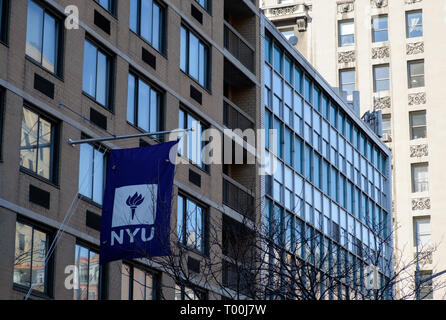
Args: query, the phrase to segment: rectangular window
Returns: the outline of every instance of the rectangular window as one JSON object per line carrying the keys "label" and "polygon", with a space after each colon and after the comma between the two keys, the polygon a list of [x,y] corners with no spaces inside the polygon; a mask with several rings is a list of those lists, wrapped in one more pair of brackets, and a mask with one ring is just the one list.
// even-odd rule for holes
{"label": "rectangular window", "polygon": [[112,80],[111,71],[111,57],[91,42],[85,39],[84,44],[84,52],[83,75],[83,92],[91,97],[107,109],[111,109],[111,78]]}
{"label": "rectangular window", "polygon": [[166,29],[165,22],[166,10],[164,6],[154,0],[130,0],[130,30],[131,30],[140,36],[150,44],[153,48],[162,53],[165,53],[165,45]]}
{"label": "rectangular window", "polygon": [[409,88],[425,87],[425,83],[424,64],[424,60],[419,60],[417,61],[409,61],[408,64],[408,84]]}
{"label": "rectangular window", "polygon": [[201,141],[202,133],[206,128],[200,121],[200,120],[187,112],[180,109],[179,112],[179,129],[189,129],[193,128],[195,130],[190,131],[181,138],[179,145],[178,151],[180,155],[187,158],[194,164],[206,171],[209,170],[208,166],[203,162],[202,155],[202,151],[205,145],[205,141]]}
{"label": "rectangular window", "polygon": [[423,163],[419,164],[412,164],[412,191],[413,193],[422,192],[428,191],[428,164],[426,163]]}
{"label": "rectangular window", "polygon": [[313,172],[313,152],[311,148],[307,145],[305,145],[305,176],[308,181],[312,182]]}
{"label": "rectangular window", "polygon": [[48,118],[24,106],[22,110],[21,145],[20,150],[20,166],[29,171],[55,183],[57,182],[56,167],[56,157],[57,153],[56,146],[57,136],[56,123]]}
{"label": "rectangular window", "polygon": [[80,144],[79,176],[78,189],[80,194],[90,199],[101,206],[103,202],[103,195],[105,183],[106,157],[105,152],[105,148],[97,148],[89,144]]}
{"label": "rectangular window", "polygon": [[206,300],[206,292],[200,289],[180,285],[176,285],[175,288],[175,300]]}
{"label": "rectangular window", "polygon": [[209,77],[210,73],[210,47],[191,31],[183,26],[181,26],[180,61],[180,69],[186,73],[199,83],[203,88],[210,89],[210,81]]}
{"label": "rectangular window", "polygon": [[427,138],[427,130],[426,115],[426,111],[418,111],[414,112],[410,112],[409,114],[410,120],[410,132],[411,140],[419,139],[423,138]]}
{"label": "rectangular window", "polygon": [[157,300],[157,294],[158,278],[156,274],[141,268],[136,267],[126,263],[122,263],[121,286],[121,300]]}
{"label": "rectangular window", "polygon": [[431,230],[430,217],[415,217],[413,221],[414,233],[415,237],[414,238],[414,246],[419,246],[419,250],[421,251],[423,249],[427,249],[427,246],[431,245]]}
{"label": "rectangular window", "polygon": [[7,43],[7,39],[8,17],[8,11],[9,0],[0,0],[0,42]]}
{"label": "rectangular window", "polygon": [[340,47],[347,46],[351,46],[355,44],[354,23],[354,21],[339,21],[339,31],[338,29],[339,35],[339,45]]}
{"label": "rectangular window", "polygon": [[434,290],[433,285],[433,279],[427,281],[428,278],[432,277],[432,271],[428,271],[422,270],[424,271],[420,271],[420,281],[426,280],[426,281],[421,283],[420,288],[420,299],[423,300],[432,300],[433,298],[433,294]]}
{"label": "rectangular window", "polygon": [[205,224],[206,216],[205,218],[206,209],[196,202],[181,195],[178,195],[177,210],[177,234],[179,242],[202,253],[205,253]]}
{"label": "rectangular window", "polygon": [[26,45],[26,55],[34,61],[52,73],[60,76],[62,37],[62,32],[61,21],[53,15],[47,10],[31,0],[29,0],[28,3],[27,24]]}
{"label": "rectangular window", "polygon": [[423,35],[423,23],[422,12],[423,11],[420,10],[416,11],[406,12],[406,28],[407,38],[411,38],[424,36]]}
{"label": "rectangular window", "polygon": [[81,245],[77,244],[75,248],[75,266],[77,269],[77,274],[78,278],[73,291],[73,300],[100,300],[101,285],[102,269],[99,263],[99,253]]}
{"label": "rectangular window", "polygon": [[115,14],[116,6],[116,0],[94,0],[106,10],[112,14]]}
{"label": "rectangular window", "polygon": [[162,94],[156,89],[143,80],[137,77],[136,75],[129,73],[128,80],[128,89],[127,112],[127,121],[146,132],[158,132],[162,126]]}
{"label": "rectangular window", "polygon": [[382,116],[382,131],[383,135],[391,135],[391,115],[389,114],[387,114]]}
{"label": "rectangular window", "polygon": [[51,262],[45,264],[45,261],[50,241],[50,235],[46,232],[40,230],[29,224],[20,222],[16,222],[15,241],[15,254],[13,280],[14,284],[28,288],[32,287],[33,290],[41,293],[47,294],[49,293],[48,282],[48,269]]}
{"label": "rectangular window", "polygon": [[210,12],[211,3],[212,0],[195,0],[199,5],[207,11]]}
{"label": "rectangular window", "polygon": [[340,75],[339,73],[340,81],[340,88],[342,96],[345,97],[348,101],[352,101],[353,99],[353,91],[355,91],[356,86],[355,82],[356,78],[354,69],[349,69],[351,70],[340,70]]}
{"label": "rectangular window", "polygon": [[383,15],[381,16],[377,16],[372,18],[372,36],[373,42],[379,42],[388,41],[388,17],[387,15]]}
{"label": "rectangular window", "polygon": [[390,80],[389,69],[389,65],[379,65],[373,67],[374,90],[374,92],[377,92],[386,91],[390,90]]}

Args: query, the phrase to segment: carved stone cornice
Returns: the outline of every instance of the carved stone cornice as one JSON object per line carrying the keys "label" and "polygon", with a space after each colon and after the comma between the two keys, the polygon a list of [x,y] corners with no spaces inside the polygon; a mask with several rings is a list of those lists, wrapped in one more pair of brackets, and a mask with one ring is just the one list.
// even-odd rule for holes
{"label": "carved stone cornice", "polygon": [[342,1],[338,1],[337,3],[337,7],[338,13],[346,13],[354,11],[354,0],[346,0]]}
{"label": "carved stone cornice", "polygon": [[267,10],[270,12],[268,12],[271,16],[275,17],[287,15],[291,15],[301,12],[300,7],[299,5],[292,5],[294,6],[289,6],[277,8],[272,8]]}
{"label": "carved stone cornice", "polygon": [[408,43],[406,46],[406,53],[407,55],[411,55],[415,54],[424,53],[424,42],[416,42],[414,43]]}
{"label": "carved stone cornice", "polygon": [[430,198],[426,197],[424,198],[420,198],[412,199],[412,209],[413,211],[420,210],[430,210],[431,208]]}
{"label": "carved stone cornice", "polygon": [[426,144],[423,144],[419,145],[411,145],[410,148],[410,157],[413,158],[424,157],[429,155],[428,149],[428,145]]}
{"label": "carved stone cornice", "polygon": [[383,8],[388,6],[388,0],[372,0],[370,1],[372,8]]}
{"label": "carved stone cornice", "polygon": [[387,46],[383,47],[372,48],[372,59],[380,59],[389,58],[390,56],[390,48]]}
{"label": "carved stone cornice", "polygon": [[346,51],[344,52],[339,52],[338,57],[338,63],[351,63],[356,61],[355,51]]}
{"label": "carved stone cornice", "polygon": [[405,3],[409,5],[412,4],[423,1],[421,0],[405,0]]}
{"label": "carved stone cornice", "polygon": [[408,98],[409,100],[409,106],[420,105],[426,104],[426,93],[423,92],[419,93],[409,94]]}
{"label": "carved stone cornice", "polygon": [[380,98],[375,97],[374,100],[374,108],[378,110],[381,110],[391,108],[391,97],[389,96],[385,96],[387,97],[378,97]]}

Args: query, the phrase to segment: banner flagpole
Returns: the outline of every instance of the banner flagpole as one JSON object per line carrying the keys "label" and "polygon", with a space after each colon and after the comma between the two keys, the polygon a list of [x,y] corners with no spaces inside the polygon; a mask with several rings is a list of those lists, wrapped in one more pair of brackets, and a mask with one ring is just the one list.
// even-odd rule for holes
{"label": "banner flagpole", "polygon": [[144,137],[148,137],[158,135],[163,135],[173,133],[178,133],[185,132],[194,131],[193,127],[188,129],[181,129],[162,131],[159,132],[145,133],[126,135],[116,136],[112,136],[100,138],[94,138],[75,140],[69,139],[68,138],[67,143],[73,146],[76,145],[81,144],[98,142],[111,141],[128,139],[135,138]]}

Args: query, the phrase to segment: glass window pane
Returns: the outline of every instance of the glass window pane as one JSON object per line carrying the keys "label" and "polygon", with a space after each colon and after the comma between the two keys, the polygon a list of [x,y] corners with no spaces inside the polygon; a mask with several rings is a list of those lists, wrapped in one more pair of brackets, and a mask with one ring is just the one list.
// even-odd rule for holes
{"label": "glass window pane", "polygon": [[145,273],[141,270],[137,268],[134,268],[133,281],[133,300],[145,300]]}
{"label": "glass window pane", "polygon": [[39,139],[37,167],[37,174],[47,179],[51,179],[51,174],[52,162],[51,164],[52,156],[51,158],[52,150],[52,143],[53,139],[52,134],[53,132],[51,123],[41,118],[39,120]]}
{"label": "glass window pane", "polygon": [[88,292],[89,270],[88,266],[89,262],[89,251],[88,249],[78,245],[76,245],[75,252],[75,265],[78,271],[78,277],[75,288],[73,293],[74,295],[73,300],[88,300]]}
{"label": "glass window pane", "polygon": [[130,0],[130,19],[129,25],[130,23],[130,28],[133,32],[138,33],[138,0]]}
{"label": "glass window pane", "polygon": [[150,43],[152,43],[152,9],[153,5],[152,0],[141,0],[141,12],[140,25],[141,23],[140,35]]}
{"label": "glass window pane", "polygon": [[108,63],[107,58],[103,53],[99,52],[98,51],[97,72],[97,80],[96,97],[96,101],[97,101],[103,105],[106,106],[108,105],[107,96],[107,91],[108,83],[107,85],[108,77]]}
{"label": "glass window pane", "polygon": [[183,243],[184,239],[183,235],[183,231],[184,221],[183,223],[184,215],[184,199],[182,196],[178,196],[177,207],[177,236],[180,243]]}
{"label": "glass window pane", "polygon": [[151,89],[150,94],[150,100],[151,98],[150,105],[150,127],[149,131],[152,132],[157,132],[158,130],[159,116],[158,109],[159,111],[159,96],[156,90]]}
{"label": "glass window pane", "polygon": [[283,55],[281,50],[280,49],[280,48],[275,45],[274,44],[274,48],[273,52],[274,56],[273,55],[274,63],[274,69],[280,73],[282,73],[282,59]]}
{"label": "glass window pane", "polygon": [[200,41],[199,46],[199,70],[198,81],[202,86],[206,86],[206,75],[207,69],[206,71],[207,61],[207,49]]}
{"label": "glass window pane", "polygon": [[199,78],[199,41],[197,37],[191,33],[189,33],[189,73],[194,79],[198,80]]}
{"label": "glass window pane", "polygon": [[37,114],[23,107],[21,135],[21,149],[20,156],[21,160],[20,164],[21,166],[30,170],[36,172],[37,168],[38,136],[38,131],[39,123]]}
{"label": "glass window pane", "polygon": [[407,34],[407,37],[410,38],[415,37],[419,37],[423,36],[423,25],[422,12],[420,11],[415,11],[417,12],[412,12],[406,13]]}
{"label": "glass window pane", "polygon": [[57,23],[55,19],[46,13],[45,12],[44,27],[43,52],[42,66],[50,71],[55,72],[56,65],[57,51]]}
{"label": "glass window pane", "polygon": [[92,187],[93,167],[93,147],[88,144],[80,144],[80,153],[79,176],[79,193],[90,198],[92,197],[93,185]]}
{"label": "glass window pane", "polygon": [[96,47],[92,45],[89,41],[84,41],[84,52],[83,75],[83,91],[90,95],[90,96],[95,97],[96,95],[96,80],[97,58],[97,51]]}
{"label": "glass window pane", "polygon": [[27,287],[30,287],[31,283],[31,263],[32,245],[33,247],[32,238],[32,227],[18,222],[16,224],[15,253],[14,266],[14,283]]}
{"label": "glass window pane", "polygon": [[152,300],[153,298],[153,292],[154,294],[153,285],[153,276],[150,274],[146,274],[146,282],[145,299],[148,300]]}
{"label": "glass window pane", "polygon": [[138,102],[138,127],[147,132],[149,131],[149,116],[150,92],[150,88],[144,81],[140,80],[139,79]]}
{"label": "glass window pane", "polygon": [[185,72],[187,72],[187,68],[186,70],[187,64],[187,31],[182,26],[180,36],[181,37],[180,44],[180,69]]}
{"label": "glass window pane", "polygon": [[43,18],[44,12],[42,8],[32,1],[28,1],[27,25],[26,48],[26,54],[41,64],[42,56],[42,46]]}
{"label": "glass window pane", "polygon": [[135,124],[135,77],[129,73],[128,78],[128,88],[127,109],[127,119],[130,123]]}
{"label": "glass window pane", "polygon": [[92,200],[97,203],[102,205],[103,195],[104,181],[104,154],[95,149],[94,152],[94,166],[93,189],[93,196]]}
{"label": "glass window pane", "polygon": [[154,2],[153,7],[153,25],[152,29],[153,29],[152,41],[152,45],[155,49],[159,50],[160,48],[160,30],[161,14],[160,7],[156,4]]}
{"label": "glass window pane", "polygon": [[130,280],[130,266],[126,264],[122,264],[121,279],[121,300],[129,300],[130,286],[129,282]]}
{"label": "glass window pane", "polygon": [[88,296],[88,300],[98,300],[99,298],[99,286],[100,274],[99,255],[98,253],[91,251],[89,253],[89,273]]}

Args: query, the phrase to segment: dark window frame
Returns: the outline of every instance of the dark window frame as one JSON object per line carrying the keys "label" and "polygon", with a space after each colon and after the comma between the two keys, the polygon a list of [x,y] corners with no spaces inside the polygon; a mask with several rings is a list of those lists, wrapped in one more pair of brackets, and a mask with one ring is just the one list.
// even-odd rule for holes
{"label": "dark window frame", "polygon": [[[98,288],[98,295],[97,300],[102,300],[108,298],[106,293],[107,289],[107,284],[108,266],[99,264]],[[100,255],[100,250],[95,246],[87,243],[81,240],[76,240],[75,247],[74,256],[76,260],[76,249],[78,246],[88,250],[89,255],[88,260],[88,271],[90,266],[90,251]],[[93,301],[89,299],[88,292],[89,283],[90,279],[88,279],[87,290],[87,297],[86,301]],[[72,289],[73,295],[74,300],[74,288]],[[75,261],[73,263],[75,266]],[[82,301],[81,299],[77,301]]]}
{"label": "dark window frame", "polygon": [[[377,64],[379,65],[374,65],[372,66],[373,78],[373,87],[374,93],[381,92],[390,91],[391,89],[391,84],[390,65],[388,64]],[[387,67],[388,71],[388,78],[377,79],[376,76],[376,70],[379,68],[384,68],[382,67]],[[382,81],[385,80],[388,82],[388,87],[386,90],[382,90],[378,91],[377,88],[377,81]]]}
{"label": "dark window frame", "polygon": [[[161,282],[161,276],[159,272],[141,264],[130,261],[123,261],[122,266],[126,265],[130,268],[128,277],[129,283],[129,290],[128,294],[129,300],[133,300],[134,282],[134,269],[136,268],[142,271],[146,274],[151,274],[153,281],[152,296],[152,300],[160,300]],[[121,277],[125,277],[124,276],[121,269]],[[122,287],[121,289],[121,298],[122,296]]]}
{"label": "dark window frame", "polygon": [[[198,116],[193,112],[192,112],[186,107],[182,104],[180,104],[179,112],[181,111],[185,114],[184,121],[185,121],[182,127],[185,127],[182,129],[189,129],[191,128],[187,128],[187,115],[189,115],[195,118],[200,124],[202,128],[202,131],[209,129],[210,127],[209,123],[205,121],[200,117]],[[210,165],[203,163],[202,167],[195,163],[189,158],[189,154],[190,150],[188,150],[188,154],[182,155],[178,152],[179,155],[184,157],[195,167],[208,174],[210,174]],[[201,157],[201,152],[205,146],[207,142],[203,141],[201,142],[202,144],[200,150],[200,155]]]}
{"label": "dark window frame", "polygon": [[[412,163],[411,166],[411,193],[416,193],[429,192],[429,162],[422,162],[420,163]],[[417,168],[426,168],[426,173],[427,177],[426,181],[421,181],[416,179],[415,172],[416,167]],[[420,190],[418,189],[422,189],[425,188],[425,190]]]}
{"label": "dark window frame", "polygon": [[[426,110],[418,110],[420,111],[415,111],[409,112],[409,124],[410,136],[410,140],[423,139],[427,138],[427,114]],[[414,127],[413,120],[413,115],[417,115],[415,114],[424,114],[425,119],[425,123],[424,125],[426,133],[426,136],[422,138],[414,138],[415,136],[413,131]],[[418,126],[416,127],[420,127],[422,126]]]}
{"label": "dark window frame", "polygon": [[[165,116],[166,108],[166,102],[165,91],[163,90],[147,78],[143,76],[136,71],[131,68],[128,73],[127,80],[131,74],[135,78],[134,99],[134,117],[133,122],[129,122],[126,115],[126,121],[132,126],[143,132],[148,132],[138,126],[138,115],[139,93],[139,86],[135,85],[139,83],[139,80],[143,81],[148,86],[159,94],[158,109],[158,113],[159,117],[156,131],[160,131],[164,130],[165,125],[165,121],[166,115]],[[162,141],[162,137],[154,138],[156,137],[151,137],[151,139],[158,141]],[[127,87],[127,95],[129,89]],[[126,106],[126,111],[129,106]],[[150,129],[150,122],[149,124],[149,131]],[[150,109],[149,114],[150,116]]]}
{"label": "dark window frame", "polygon": [[[411,60],[407,62],[407,71],[408,83],[408,87],[409,89],[416,88],[420,88],[425,87],[425,60],[423,59],[419,59],[415,60]],[[416,65],[418,64],[422,64],[423,68],[423,74],[421,75],[413,75],[411,72],[411,67],[412,65]],[[418,86],[414,85],[413,85],[411,80],[414,78],[421,78],[422,76],[422,79],[423,85]]]}
{"label": "dark window frame", "polygon": [[[342,24],[353,23],[353,28],[355,28],[355,20],[353,19],[346,19],[344,20],[338,20],[338,47],[343,47],[354,46],[356,43],[356,38],[355,29],[353,33],[353,34],[342,35],[341,32],[341,26]],[[342,38],[348,36],[350,36],[353,35],[353,44],[343,44]]]}
{"label": "dark window frame", "polygon": [[[202,256],[209,257],[209,224],[210,208],[198,200],[184,192],[179,190],[177,197],[177,208],[176,213],[177,233],[178,231],[178,207],[179,197],[182,197],[184,201],[183,206],[182,219],[183,223],[181,233],[181,238],[182,239],[178,238],[178,243],[183,246],[189,250],[198,254]],[[201,230],[202,228],[201,239],[201,250],[192,247],[187,244],[187,223],[185,223],[187,216],[187,208],[186,204],[188,200],[192,202],[197,206],[201,208],[202,212],[202,223]]]}
{"label": "dark window frame", "polygon": [[8,44],[8,36],[9,22],[10,4],[10,0],[3,0],[1,1],[0,12],[1,17],[0,30],[0,43],[2,43],[6,45]]}
{"label": "dark window frame", "polygon": [[[408,39],[422,37],[424,36],[424,27],[423,10],[421,9],[416,10],[406,11],[405,14],[406,33],[406,38]],[[422,21],[421,22],[421,36],[410,36],[409,23],[408,25],[409,20],[408,19],[410,14],[414,14],[415,13],[420,13]]]}
{"label": "dark window frame", "polygon": [[[34,113],[38,115],[38,119],[42,118],[47,121],[51,123],[53,127],[52,148],[53,148],[51,157],[52,162],[50,166],[50,178],[48,179],[29,169],[20,165],[20,170],[35,177],[40,180],[44,181],[57,186],[59,182],[59,163],[60,141],[60,136],[61,124],[60,120],[58,120],[30,104],[31,103],[24,102],[22,106],[22,111],[21,113],[23,118],[23,109],[25,108]],[[22,129],[22,123],[21,125],[21,131]],[[36,166],[37,169],[37,163]]]}
{"label": "dark window frame", "polygon": [[[43,293],[35,290],[31,290],[31,294],[38,297],[47,297],[52,298],[53,296],[54,275],[55,263],[54,252],[53,252],[45,265],[45,281],[44,288],[45,288]],[[16,226],[19,223],[27,226],[32,228],[32,238],[31,243],[34,244],[34,231],[36,230],[40,232],[45,233],[47,237],[47,241],[45,251],[45,258],[49,248],[54,239],[54,231],[48,227],[44,226],[25,217],[17,216],[16,222]],[[28,292],[32,284],[32,273],[31,271],[30,276],[31,279],[30,286],[26,286],[13,282],[13,287],[19,289],[19,290]],[[33,250],[31,249],[31,269],[33,260],[32,256]],[[17,233],[17,227],[14,234],[15,236]],[[14,248],[16,247],[16,243],[14,243]]]}
{"label": "dark window frame", "polygon": [[[389,41],[388,36],[389,38],[389,31],[388,18],[388,14],[380,14],[382,15],[377,15],[372,17],[372,41],[373,43],[377,43]],[[375,29],[374,19],[378,19],[382,18],[386,18],[387,22],[387,28],[385,29]],[[376,38],[376,32],[383,32],[381,31],[386,31],[387,37],[387,39],[385,40],[377,41]]]}
{"label": "dark window frame", "polygon": [[[110,52],[100,43],[90,36],[86,35],[84,41],[83,56],[85,49],[85,42],[87,41],[96,48],[96,55],[99,52],[106,56],[107,60],[107,72],[106,76],[107,80],[106,97],[106,103],[105,105],[98,101],[95,97],[84,91],[83,85],[83,77],[82,80],[82,94],[94,101],[97,104],[106,110],[112,113],[114,112],[114,103],[115,83],[116,81],[115,76],[116,65],[115,67],[116,60],[115,56]],[[97,65],[96,63],[95,90],[97,90]],[[85,57],[83,57],[82,76],[84,76],[84,65]],[[95,94],[97,95],[97,91]]]}
{"label": "dark window frame", "polygon": [[[345,69],[340,69],[339,72],[339,84],[341,96],[342,96],[343,92],[344,83],[342,82],[342,74],[345,72],[354,72],[354,85],[355,87],[352,93],[353,96],[353,93],[356,89],[357,86],[356,75],[357,77],[356,68],[347,68]],[[353,83],[345,83],[346,85],[350,85]],[[347,91],[344,92],[348,93]],[[347,97],[348,99],[348,94]],[[353,97],[352,98],[353,100]]]}
{"label": "dark window frame", "polygon": [[191,301],[193,300],[186,299],[186,292],[185,294],[186,287],[192,290],[194,294],[198,296],[198,300],[200,301],[209,299],[208,298],[208,294],[207,290],[197,287],[199,286],[191,285],[187,286],[183,284],[180,284],[176,283],[176,287],[177,286],[180,288],[181,292],[181,301]]}
{"label": "dark window frame", "polygon": [[[105,193],[106,175],[107,166],[109,158],[110,153],[109,148],[99,143],[89,143],[90,146],[102,153],[104,158],[103,162],[103,190],[102,192],[103,198]],[[78,174],[78,194],[80,198],[87,201],[92,203],[96,206],[102,208],[102,204],[95,202],[92,197],[80,193],[79,186],[79,181],[80,175],[79,177],[80,171]],[[87,139],[91,138],[91,137],[83,133],[81,135],[81,139]],[[95,175],[93,170],[92,179],[92,186],[94,186],[94,177]],[[81,152],[79,149],[79,162],[80,160]],[[94,157],[92,163],[94,164]],[[103,150],[104,152],[101,151]]]}
{"label": "dark window frame", "polygon": [[205,1],[207,5],[205,6],[201,5],[199,2],[199,0],[195,0],[196,3],[204,10],[209,14],[211,15],[212,13],[212,0],[203,0]]}
{"label": "dark window frame", "polygon": [[[194,29],[184,22],[181,22],[180,29],[180,71],[187,75],[191,79],[195,82],[201,87],[210,93],[211,91],[212,57],[212,47],[206,40],[201,37],[199,33],[194,30]],[[207,48],[207,59],[205,67],[206,69],[204,73],[205,81],[204,85],[199,82],[199,79],[195,79],[190,73],[190,67],[189,63],[190,53],[190,35],[191,33],[195,36],[202,45]],[[186,63],[185,70],[181,70],[181,29],[184,29],[186,32]]]}
{"label": "dark window frame", "polygon": [[93,1],[103,9],[116,18],[117,8],[117,0],[107,0],[110,7],[110,9],[105,8],[99,1],[100,0],[95,0]]}
{"label": "dark window frame", "polygon": [[[25,57],[29,60],[37,65],[44,70],[62,80],[64,71],[64,54],[65,34],[64,19],[59,12],[40,0],[32,0],[28,0],[27,6],[29,5],[29,1],[31,1],[43,9],[44,14],[43,19],[46,13],[47,14],[54,18],[56,23],[57,39],[57,43],[55,43],[55,53],[57,54],[55,63],[54,68],[54,72],[44,67],[42,63],[27,55],[25,50]],[[42,42],[43,44],[44,29],[42,32]],[[26,18],[26,22],[28,25],[28,15]],[[25,37],[25,46],[26,42],[27,35]],[[44,22],[41,26],[44,27]],[[43,60],[43,52],[42,55]]]}
{"label": "dark window frame", "polygon": [[[137,12],[136,31],[132,29],[130,24],[128,29],[135,34],[152,48],[161,54],[166,57],[167,51],[167,38],[168,30],[167,20],[168,18],[167,13],[168,15],[167,5],[162,2],[157,0],[152,1],[157,4],[160,8],[161,15],[160,13],[160,19],[159,30],[160,32],[159,37],[160,41],[160,45],[158,49],[147,39],[141,35],[141,0],[134,0],[138,2],[137,4]],[[153,27],[152,32],[153,34]]]}

